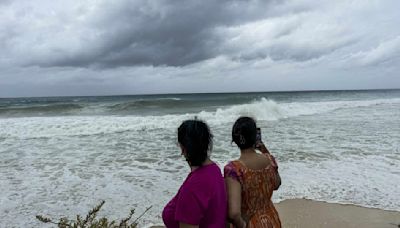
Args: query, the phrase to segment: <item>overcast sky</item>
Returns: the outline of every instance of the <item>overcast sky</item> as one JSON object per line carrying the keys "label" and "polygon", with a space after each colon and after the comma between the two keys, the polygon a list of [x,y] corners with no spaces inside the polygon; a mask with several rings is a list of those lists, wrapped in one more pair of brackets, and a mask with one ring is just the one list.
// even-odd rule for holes
{"label": "overcast sky", "polygon": [[164,93],[258,91],[342,89],[400,88],[400,0],[395,0],[190,0],[82,0],[76,1],[42,0],[38,1],[24,0],[0,0],[0,97],[66,95],[94,95]]}

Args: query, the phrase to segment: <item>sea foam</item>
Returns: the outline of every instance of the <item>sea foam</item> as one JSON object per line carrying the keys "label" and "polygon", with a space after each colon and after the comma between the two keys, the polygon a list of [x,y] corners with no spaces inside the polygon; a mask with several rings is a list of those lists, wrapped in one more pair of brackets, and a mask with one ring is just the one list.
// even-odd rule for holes
{"label": "sea foam", "polygon": [[22,227],[34,226],[34,216],[41,213],[56,216],[84,213],[101,200],[106,200],[105,213],[115,218],[125,216],[133,206],[139,214],[148,206],[154,206],[144,217],[141,225],[161,222],[160,214],[163,206],[176,192],[188,172],[188,168],[176,144],[176,129],[183,120],[197,117],[206,121],[210,125],[215,137],[212,156],[221,168],[230,160],[237,158],[239,151],[230,142],[230,130],[235,119],[243,115],[253,116],[260,122],[268,122],[268,128],[263,128],[263,136],[278,161],[283,182],[282,186],[274,195],[274,201],[293,198],[306,198],[334,202],[354,204],[385,209],[400,210],[400,194],[396,185],[400,182],[399,138],[400,127],[398,123],[400,98],[388,99],[304,102],[278,102],[262,98],[249,103],[219,107],[214,110],[183,114],[151,115],[142,116],[128,115],[109,115],[0,118],[0,193],[0,220],[11,226]]}

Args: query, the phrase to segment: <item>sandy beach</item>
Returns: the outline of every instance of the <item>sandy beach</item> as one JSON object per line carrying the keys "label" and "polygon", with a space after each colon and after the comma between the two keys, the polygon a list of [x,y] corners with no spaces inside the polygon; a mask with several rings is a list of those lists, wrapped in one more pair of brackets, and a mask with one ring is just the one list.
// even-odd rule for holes
{"label": "sandy beach", "polygon": [[[400,212],[368,208],[351,205],[345,205],[332,203],[320,202],[302,199],[295,199],[291,200],[286,200],[280,203],[276,204],[276,206],[281,218],[283,227],[296,228],[315,228],[324,227],[331,228],[344,227],[383,228],[395,228],[400,227]],[[163,226],[153,226],[153,228],[160,228]]]}
{"label": "sandy beach", "polygon": [[297,199],[292,200],[286,200],[276,205],[278,211],[279,211],[283,226],[284,227],[310,228],[315,227],[352,227],[375,228],[383,228],[387,227],[390,228],[399,227],[400,221],[400,212],[388,211],[368,208],[351,205],[344,205],[331,203],[319,202],[309,200]]}

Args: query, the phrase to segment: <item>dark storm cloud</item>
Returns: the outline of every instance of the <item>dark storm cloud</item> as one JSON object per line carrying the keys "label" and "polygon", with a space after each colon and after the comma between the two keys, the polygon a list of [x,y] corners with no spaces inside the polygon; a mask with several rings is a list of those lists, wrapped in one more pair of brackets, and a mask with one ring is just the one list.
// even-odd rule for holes
{"label": "dark storm cloud", "polygon": [[[57,67],[92,67],[101,69],[128,66],[184,66],[225,55],[234,61],[249,61],[269,58],[275,61],[306,61],[321,57],[356,41],[356,37],[348,37],[340,32],[336,34],[337,28],[333,27],[329,31],[313,30],[322,26],[318,23],[321,17],[312,13],[319,7],[306,1],[295,2],[287,0],[209,0],[199,1],[195,0],[179,1],[174,0],[154,1],[141,0],[131,1],[125,0],[71,3],[60,6],[45,0],[40,4],[14,2],[11,7],[12,11],[6,11],[5,18],[13,22],[1,26],[0,34],[1,46],[6,54],[0,55],[0,61],[5,65],[12,63],[24,66]],[[315,25],[309,22],[316,21]]]}
{"label": "dark storm cloud", "polygon": [[280,4],[274,1],[248,0],[206,0],[200,1],[196,0],[180,1],[171,0],[161,1],[144,1],[124,1],[108,2],[98,6],[96,16],[90,19],[90,24],[95,33],[100,35],[83,43],[83,49],[71,53],[62,47],[45,58],[30,62],[29,64],[44,66],[80,66],[111,67],[141,65],[159,65],[182,66],[217,56],[221,53],[219,47],[226,37],[214,35],[214,28],[235,25],[260,19],[266,17],[273,3]]}
{"label": "dark storm cloud", "polygon": [[96,0],[64,1],[42,0],[38,1],[16,0],[0,0],[0,97],[20,96],[158,93],[281,90],[364,88],[386,88],[399,87],[400,45],[399,14],[400,0],[375,1],[355,0],[323,0],[319,1],[307,0],[173,0]]}

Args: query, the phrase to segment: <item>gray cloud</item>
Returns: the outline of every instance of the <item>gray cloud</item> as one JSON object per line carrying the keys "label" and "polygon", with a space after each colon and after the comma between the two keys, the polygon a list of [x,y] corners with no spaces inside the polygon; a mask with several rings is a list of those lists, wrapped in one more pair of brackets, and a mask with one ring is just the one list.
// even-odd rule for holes
{"label": "gray cloud", "polygon": [[95,1],[91,0],[57,2],[50,0],[37,1],[0,1],[0,96],[37,95],[72,95],[180,92],[198,92],[309,89],[368,88],[400,87],[398,73],[400,69],[400,31],[398,25],[400,17],[397,11],[400,5],[398,0],[373,1],[357,0],[320,1],[304,0],[207,0],[203,1],[191,0],[185,1],[163,0],[158,1],[136,0]]}
{"label": "gray cloud", "polygon": [[249,61],[269,58],[275,61],[307,61],[325,56],[363,40],[369,31],[355,31],[353,26],[358,26],[359,21],[347,25],[340,22],[341,18],[351,16],[364,8],[368,9],[374,5],[357,1],[352,4],[342,1],[335,3],[328,1],[321,1],[316,4],[306,0],[299,1],[257,0],[207,0],[199,2],[195,0],[181,1],[170,0],[160,1],[137,0],[133,1],[124,0],[76,3],[65,3],[61,7],[50,0],[39,3],[14,2],[3,9],[4,20],[13,23],[4,23],[0,31],[0,43],[5,53],[0,58],[4,64],[21,64],[25,66],[58,67],[81,67],[112,68],[124,66],[153,65],[184,66],[223,55],[239,61]]}

